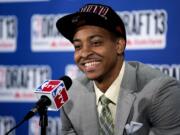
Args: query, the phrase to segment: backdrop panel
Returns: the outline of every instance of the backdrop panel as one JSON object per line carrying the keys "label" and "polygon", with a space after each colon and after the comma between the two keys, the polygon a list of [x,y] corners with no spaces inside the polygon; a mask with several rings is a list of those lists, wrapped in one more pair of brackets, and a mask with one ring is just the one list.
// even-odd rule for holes
{"label": "backdrop panel", "polygon": [[[80,0],[0,0],[0,109],[0,135],[2,135],[13,126],[19,122],[23,117],[34,105],[37,100],[33,91],[44,81],[48,79],[57,79],[65,74],[74,78],[82,75],[74,64],[73,57],[73,48],[70,42],[63,38],[57,31],[55,25],[57,19],[67,14],[75,11],[85,3],[93,2],[106,4],[113,7],[123,19],[127,30],[127,46],[125,56],[127,60],[137,60],[149,64],[154,67],[159,69],[165,73],[180,80],[180,40],[179,35],[180,31],[179,27],[180,21],[179,15],[180,9],[180,2],[173,0],[169,1],[157,0],[110,0],[88,0],[84,1]],[[17,129],[11,135],[39,135],[40,129],[38,125],[39,119],[38,115],[37,115]],[[49,135],[59,135],[61,126],[59,111],[55,112],[48,112],[49,119],[49,125],[47,131]]]}

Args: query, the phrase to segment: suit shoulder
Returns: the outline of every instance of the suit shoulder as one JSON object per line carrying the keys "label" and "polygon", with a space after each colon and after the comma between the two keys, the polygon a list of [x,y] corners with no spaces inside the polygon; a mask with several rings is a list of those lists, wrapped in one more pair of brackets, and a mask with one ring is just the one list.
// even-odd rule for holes
{"label": "suit shoulder", "polygon": [[130,64],[134,69],[135,67],[137,75],[142,76],[148,76],[148,78],[154,78],[162,76],[168,76],[164,74],[164,73],[157,69],[152,67],[151,65],[150,67],[150,65],[139,62],[128,62],[128,64]]}
{"label": "suit shoulder", "polygon": [[76,92],[74,93],[79,92],[84,92],[90,89],[88,88],[91,87],[92,87],[92,81],[90,81],[87,77],[83,76],[76,78],[72,80],[72,85],[70,89],[70,93],[72,93]]}
{"label": "suit shoulder", "polygon": [[176,79],[165,74],[159,70],[154,68],[147,64],[145,64],[138,62],[128,62],[129,65],[133,67],[133,70],[134,68],[136,73],[135,76],[136,74],[136,79],[137,85],[139,88],[140,89],[144,88],[146,85],[151,84],[149,85],[154,84],[154,86],[165,85],[166,83],[168,84],[169,82],[173,82],[178,84],[178,81]]}

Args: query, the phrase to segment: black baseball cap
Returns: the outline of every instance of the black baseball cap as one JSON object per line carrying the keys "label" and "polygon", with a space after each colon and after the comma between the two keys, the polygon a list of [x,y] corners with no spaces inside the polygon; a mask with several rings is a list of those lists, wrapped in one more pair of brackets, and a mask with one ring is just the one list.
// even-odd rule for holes
{"label": "black baseball cap", "polygon": [[110,7],[106,5],[98,4],[86,4],[76,12],[65,16],[61,18],[56,22],[56,26],[59,32],[66,38],[72,42],[74,34],[75,34],[77,28],[84,25],[90,25],[102,27],[112,32],[118,36],[124,38],[126,41],[126,36],[125,27],[123,22],[119,15]]}

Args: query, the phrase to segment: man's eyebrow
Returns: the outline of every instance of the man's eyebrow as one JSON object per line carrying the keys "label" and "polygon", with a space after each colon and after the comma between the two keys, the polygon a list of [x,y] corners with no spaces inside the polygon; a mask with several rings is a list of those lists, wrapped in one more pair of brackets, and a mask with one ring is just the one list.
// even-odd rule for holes
{"label": "man's eyebrow", "polygon": [[[90,40],[97,37],[103,38],[103,36],[98,34],[94,35],[90,36],[89,35],[88,40]],[[81,42],[81,39],[77,38],[75,38],[74,37],[73,42]]]}
{"label": "man's eyebrow", "polygon": [[97,37],[103,38],[103,36],[98,34],[94,35],[93,35],[89,37],[90,40]]}
{"label": "man's eyebrow", "polygon": [[72,42],[74,43],[75,42],[80,42],[81,40],[77,38],[74,38]]}

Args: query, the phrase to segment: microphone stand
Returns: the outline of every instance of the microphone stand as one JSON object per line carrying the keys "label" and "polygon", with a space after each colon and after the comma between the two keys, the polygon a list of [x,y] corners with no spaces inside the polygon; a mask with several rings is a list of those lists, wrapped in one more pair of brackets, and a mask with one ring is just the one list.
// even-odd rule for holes
{"label": "microphone stand", "polygon": [[46,128],[48,125],[48,120],[47,111],[47,107],[45,106],[40,108],[39,107],[39,111],[40,119],[39,124],[41,127],[41,135],[46,135]]}

